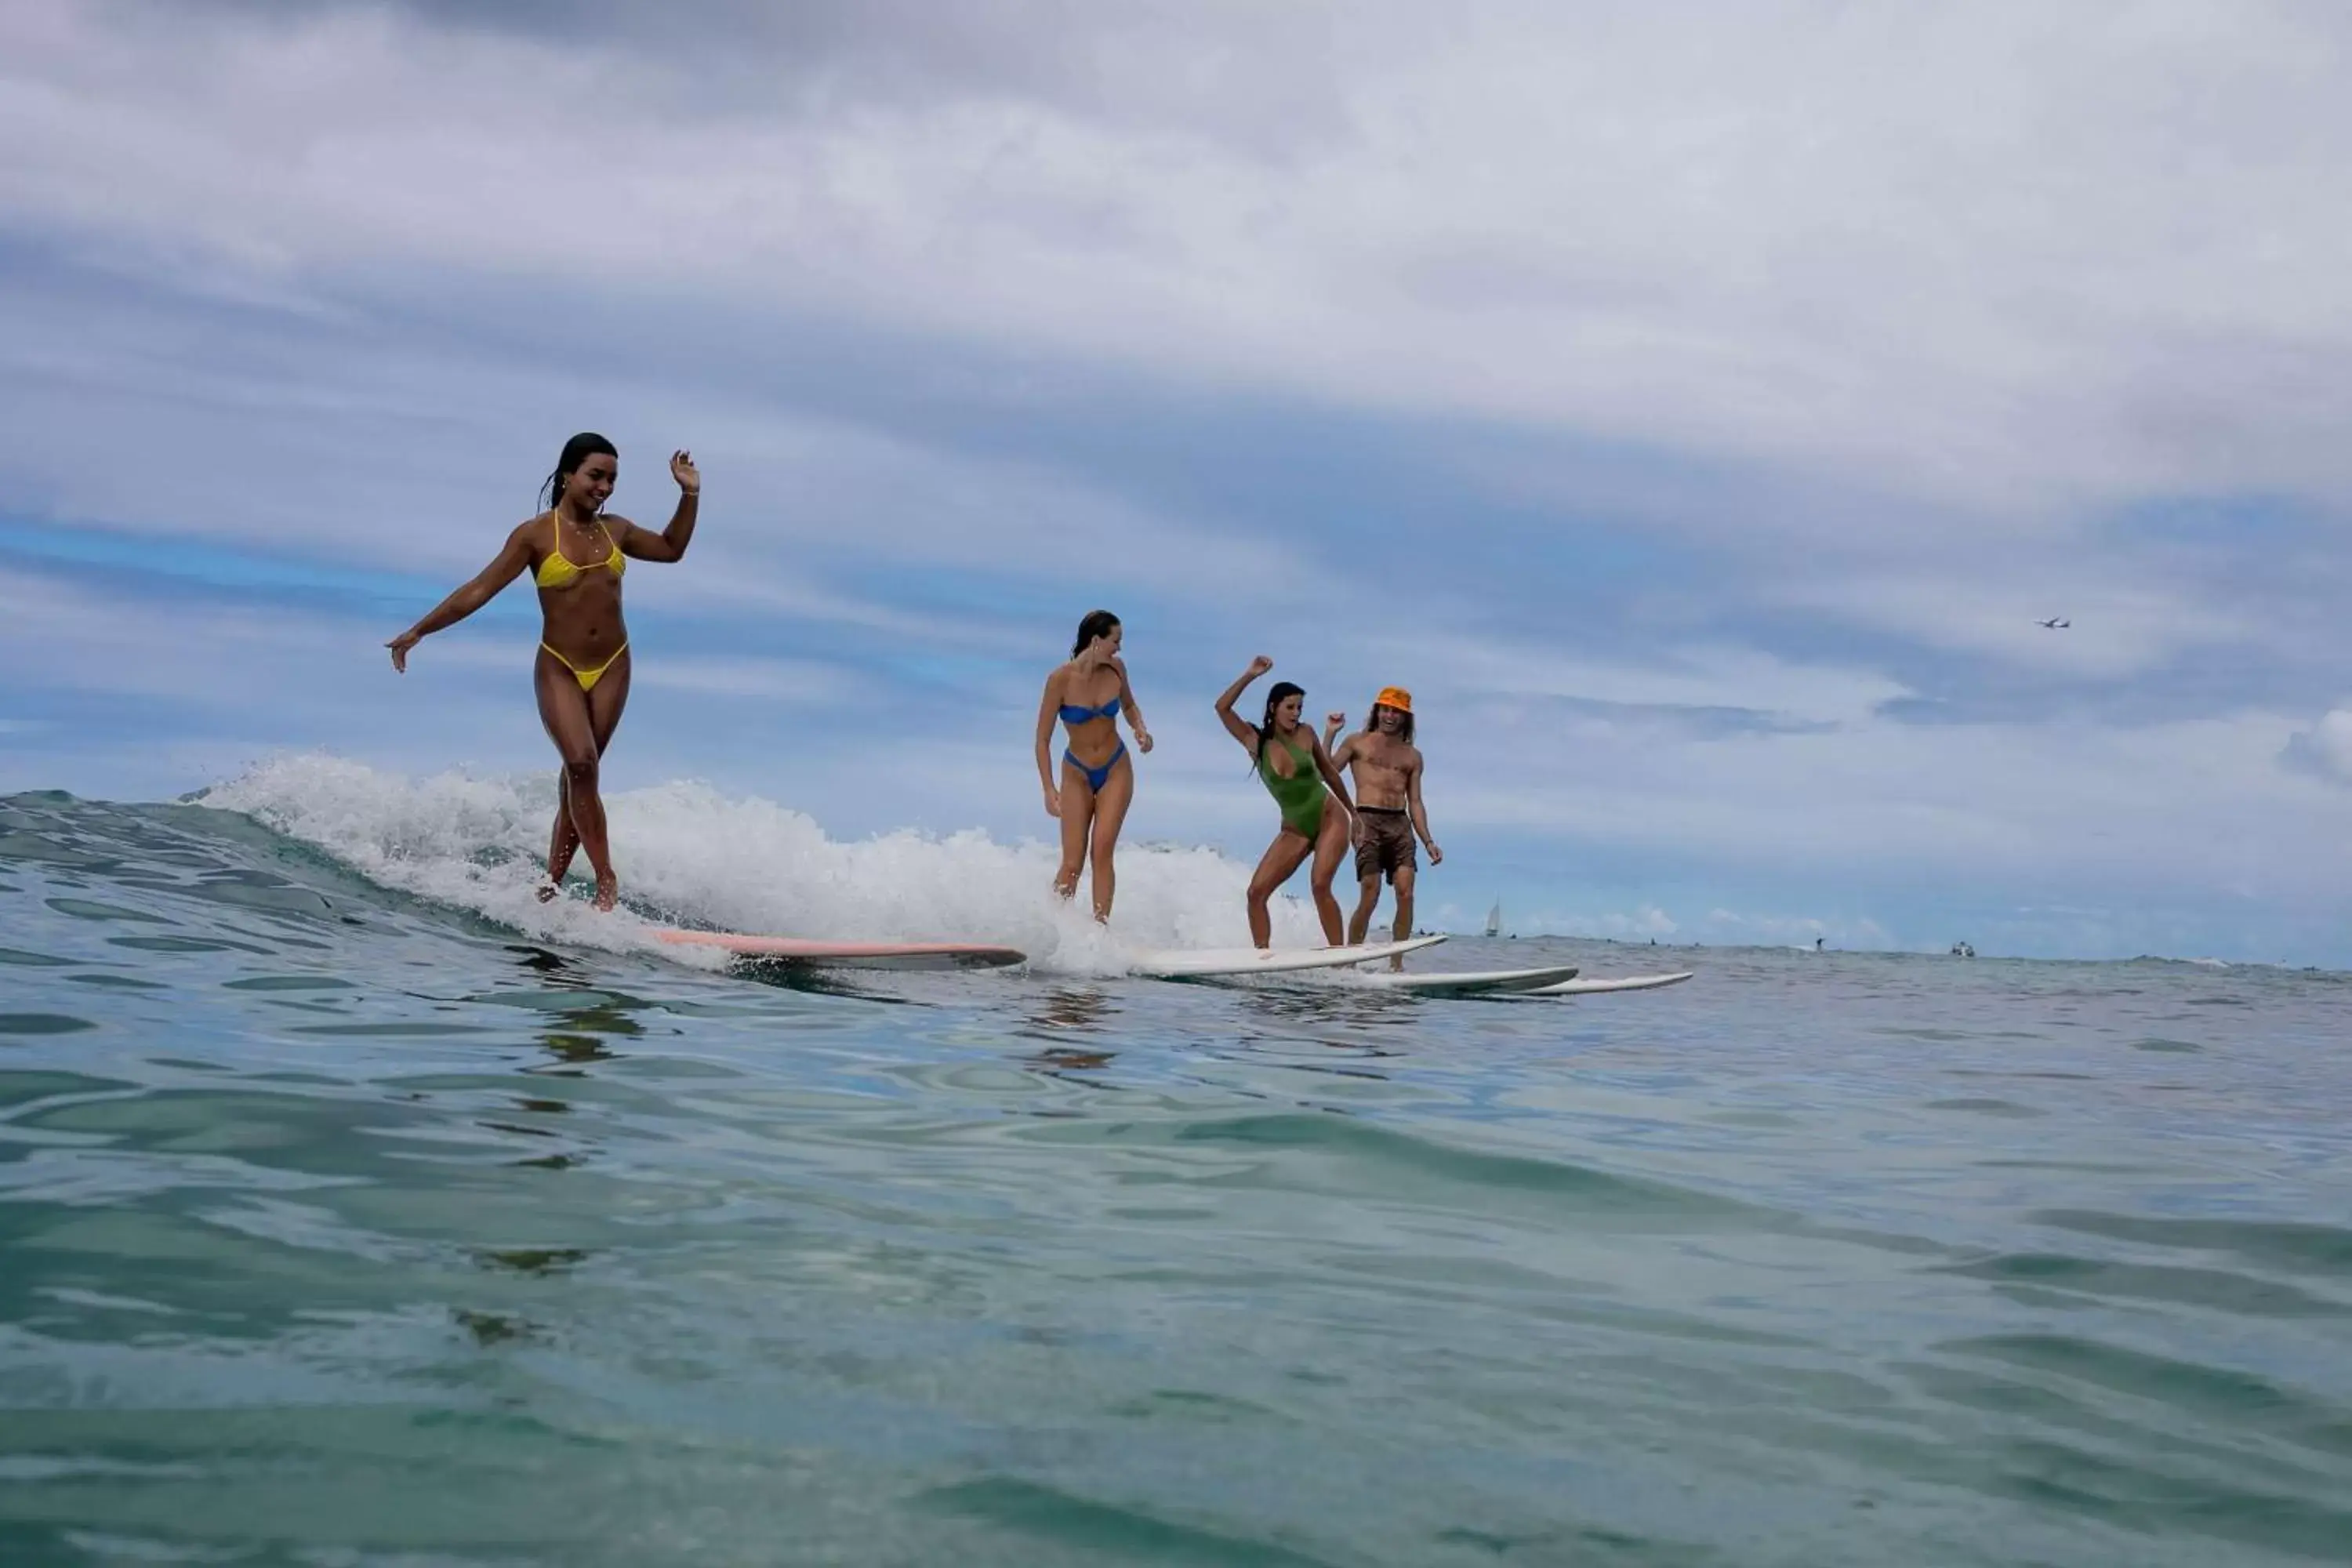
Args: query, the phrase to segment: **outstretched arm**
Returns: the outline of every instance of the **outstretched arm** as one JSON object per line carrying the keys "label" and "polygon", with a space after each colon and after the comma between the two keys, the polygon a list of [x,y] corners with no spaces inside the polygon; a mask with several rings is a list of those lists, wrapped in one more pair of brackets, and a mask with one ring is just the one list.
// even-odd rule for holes
{"label": "outstretched arm", "polygon": [[1152,750],[1153,742],[1134,695],[1124,663],[1117,660],[1121,683],[1120,694],[1122,708],[1137,740],[1138,749],[1147,754]]}
{"label": "outstretched arm", "polygon": [[1407,772],[1408,800],[1412,824],[1428,850],[1433,866],[1442,864],[1444,856],[1432,835],[1422,795],[1423,763],[1417,754]]}
{"label": "outstretched arm", "polygon": [[1338,798],[1343,807],[1352,814],[1355,810],[1345,780],[1318,737],[1314,742],[1315,758],[1318,768],[1328,786]]}
{"label": "outstretched arm", "polygon": [[497,556],[480,573],[449,595],[442,603],[405,631],[387,643],[395,670],[404,674],[406,653],[423,637],[455,624],[475,613],[521,574],[529,565],[528,532],[531,524],[518,524]]}
{"label": "outstretched arm", "polygon": [[680,449],[671,458],[671,470],[680,489],[680,497],[669,523],[658,532],[632,523],[625,526],[618,543],[625,555],[652,562],[669,563],[682,559],[693,535],[698,516],[700,478],[688,452]]}
{"label": "outstretched arm", "polygon": [[1258,731],[1233,711],[1233,705],[1245,689],[1257,679],[1273,668],[1273,660],[1264,656],[1258,656],[1253,659],[1244,673],[1226,689],[1215,701],[1215,710],[1227,730],[1255,760],[1259,753],[1260,741]]}
{"label": "outstretched arm", "polygon": [[1047,815],[1057,819],[1060,815],[1060,799],[1050,756],[1051,741],[1058,712],[1060,690],[1064,677],[1063,668],[1057,668],[1046,679],[1042,695],[1035,732],[1035,754]]}

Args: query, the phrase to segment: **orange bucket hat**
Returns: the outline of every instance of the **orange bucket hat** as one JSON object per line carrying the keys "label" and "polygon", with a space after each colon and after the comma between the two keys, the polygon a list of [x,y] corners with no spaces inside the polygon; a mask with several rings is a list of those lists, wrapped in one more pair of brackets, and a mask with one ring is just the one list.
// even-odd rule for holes
{"label": "orange bucket hat", "polygon": [[1400,687],[1389,686],[1381,689],[1375,700],[1375,706],[1389,706],[1407,714],[1412,712],[1412,699],[1409,691]]}

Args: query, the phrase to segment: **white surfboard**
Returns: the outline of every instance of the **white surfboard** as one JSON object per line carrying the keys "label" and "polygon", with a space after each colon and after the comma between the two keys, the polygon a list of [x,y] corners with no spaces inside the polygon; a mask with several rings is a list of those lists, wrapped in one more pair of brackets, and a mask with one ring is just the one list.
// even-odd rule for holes
{"label": "white surfboard", "polygon": [[1024,963],[1027,955],[1016,949],[983,944],[940,942],[835,942],[740,933],[665,930],[653,933],[665,943],[714,948],[741,957],[828,968],[921,969],[999,967]]}
{"label": "white surfboard", "polygon": [[1675,972],[1665,973],[1610,978],[1577,979],[1542,987],[1527,994],[1542,996],[1571,995],[1656,989],[1682,983],[1693,977],[1695,972]]}
{"label": "white surfboard", "polygon": [[1394,942],[1306,949],[1170,950],[1135,953],[1127,960],[1131,973],[1152,978],[1177,979],[1293,972],[1372,963],[1430,947],[1446,940],[1442,934]]}
{"label": "white surfboard", "polygon": [[1566,964],[1527,969],[1474,972],[1371,972],[1353,977],[1355,983],[1420,994],[1469,994],[1482,993],[1526,992],[1572,981],[1580,972],[1577,965]]}

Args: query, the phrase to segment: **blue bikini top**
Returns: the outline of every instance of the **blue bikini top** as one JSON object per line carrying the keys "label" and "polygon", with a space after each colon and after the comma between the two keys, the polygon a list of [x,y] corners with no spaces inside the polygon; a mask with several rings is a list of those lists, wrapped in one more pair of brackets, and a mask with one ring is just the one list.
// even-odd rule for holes
{"label": "blue bikini top", "polygon": [[1059,717],[1064,723],[1073,725],[1098,719],[1114,718],[1119,710],[1120,700],[1115,695],[1108,703],[1099,708],[1064,704],[1059,710]]}

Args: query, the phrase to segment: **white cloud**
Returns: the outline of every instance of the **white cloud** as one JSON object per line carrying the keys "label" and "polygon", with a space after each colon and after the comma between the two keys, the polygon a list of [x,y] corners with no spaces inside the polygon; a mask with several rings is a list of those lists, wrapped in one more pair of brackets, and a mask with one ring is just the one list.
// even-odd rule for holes
{"label": "white cloud", "polygon": [[1832,918],[1771,913],[1744,912],[1719,908],[1711,910],[1695,928],[1709,942],[1748,944],[1811,946],[1817,940],[1840,948],[1882,951],[1896,946],[1895,936],[1878,921],[1868,917]]}
{"label": "white cloud", "polygon": [[[2029,563],[1918,555],[1899,566],[1865,566],[1832,574],[1792,575],[1756,587],[1760,602],[1823,615],[1843,625],[1864,627],[1929,647],[1981,657],[2058,677],[2111,679],[2135,674],[2202,646],[2242,644],[2266,636],[2264,626],[2248,615],[2200,600],[2193,584],[2158,581],[2145,563],[2092,557]],[[2065,628],[2046,628],[2038,622],[2054,618],[2073,623]]]}
{"label": "white cloud", "polygon": [[[1422,7],[1374,4],[1296,26],[1251,7],[1084,19],[1079,68],[1047,83],[1003,74],[960,89],[937,55],[917,90],[807,99],[820,64],[769,99],[682,113],[688,85],[617,47],[437,31],[389,11],[335,12],[304,25],[30,0],[0,21],[0,209],[11,225],[150,247],[160,270],[196,258],[289,284],[416,266],[724,294],[746,306],[814,310],[1384,406],[1482,414],[1637,442],[1859,472],[1991,506],[2014,525],[2084,500],[2190,486],[2322,489],[2352,477],[2343,443],[2352,285],[2338,214],[2352,192],[2352,121],[2330,70],[2352,23],[2322,8],[2213,0],[2090,12],[2000,3],[1933,14],[1795,0],[1690,14],[1627,5],[1486,6],[1441,29]],[[1000,63],[1075,15],[1013,6],[969,25]],[[1131,115],[1071,81],[1192,83]],[[1305,136],[1282,94],[1253,87],[1297,79],[1317,109]]]}
{"label": "white cloud", "polygon": [[1441,836],[1467,825],[1566,845],[1591,843],[1665,865],[1711,868],[1714,874],[1810,882],[1829,867],[1843,885],[1885,889],[2002,887],[2042,899],[2092,886],[2109,898],[2243,896],[2334,905],[2339,878],[2309,847],[2341,836],[2342,797],[2276,765],[2294,724],[2279,716],[2252,712],[2225,718],[2098,731],[2063,724],[1877,725],[1823,732],[1678,740],[1528,728],[1512,733],[1507,773],[1481,770],[1465,748],[1431,749],[1426,798]]}
{"label": "white cloud", "polygon": [[1492,704],[1496,717],[1525,700],[1554,698],[1635,708],[1753,710],[1794,721],[1825,723],[1861,721],[1882,704],[1910,694],[1904,685],[1866,669],[1793,663],[1753,648],[1718,645],[1651,646],[1642,663],[1579,659],[1526,637],[1427,632],[1381,626],[1351,639],[1362,644],[1361,660],[1378,667],[1412,668],[1419,685],[1465,706]]}
{"label": "white cloud", "polygon": [[1710,908],[1703,916],[1677,918],[1658,904],[1643,904],[1629,910],[1580,913],[1547,913],[1507,923],[1548,933],[1633,942],[1696,942],[1705,945],[1776,946],[1811,946],[1817,938],[1841,949],[1884,951],[1896,946],[1895,935],[1877,921],[1867,917],[1831,918]]}
{"label": "white cloud", "polygon": [[634,686],[687,690],[708,696],[753,698],[801,705],[829,705],[838,701],[855,687],[841,668],[809,661],[767,658],[673,656],[648,662],[641,673],[633,671]]}
{"label": "white cloud", "polygon": [[2352,786],[2352,710],[2338,708],[2326,712],[2308,730],[2289,735],[2279,752],[2280,761],[2291,769],[2337,785]]}
{"label": "white cloud", "polygon": [[1070,585],[1069,626],[1103,594],[1127,588],[1260,601],[1279,598],[1309,572],[1308,552],[1215,517],[1172,516],[1087,479],[1013,457],[955,451],[803,407],[780,407],[742,388],[630,379],[585,393],[523,351],[497,355],[460,342],[403,342],[378,329],[313,342],[257,328],[248,319],[194,320],[142,309],[84,319],[30,290],[0,294],[0,363],[14,388],[0,391],[0,461],[20,511],[252,545],[353,567],[447,574],[451,585],[481,566],[535,506],[538,483],[585,410],[623,451],[614,511],[658,528],[677,501],[666,453],[690,444],[706,478],[704,515],[688,561],[642,579],[659,603],[719,612],[760,611],[1008,654],[1023,647],[1005,623],[969,603],[921,614],[836,580],[919,568],[947,581],[979,571]]}
{"label": "white cloud", "polygon": [[1678,934],[1682,928],[1664,910],[1653,906],[1643,906],[1630,911],[1612,911],[1595,914],[1539,916],[1529,923],[1548,932],[1624,939],[1665,939]]}
{"label": "white cloud", "polygon": [[[0,568],[0,659],[23,687],[89,693],[127,693],[214,706],[241,706],[254,695],[253,678],[293,661],[313,662],[334,652],[339,641],[326,621],[301,614],[257,616],[210,605],[183,605],[173,616],[127,614],[125,601],[76,586],[57,577]],[[371,645],[351,638],[341,648],[355,659],[367,657]]]}

